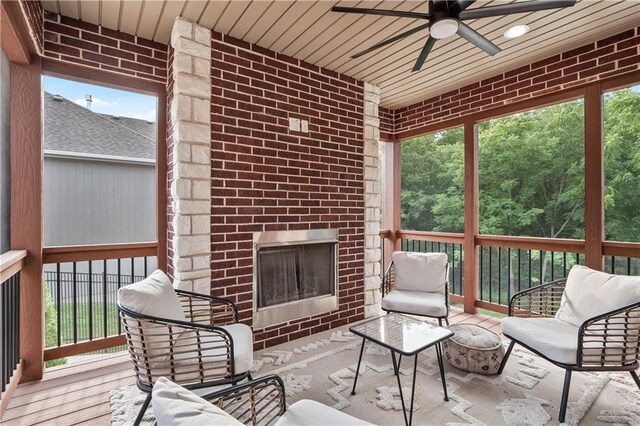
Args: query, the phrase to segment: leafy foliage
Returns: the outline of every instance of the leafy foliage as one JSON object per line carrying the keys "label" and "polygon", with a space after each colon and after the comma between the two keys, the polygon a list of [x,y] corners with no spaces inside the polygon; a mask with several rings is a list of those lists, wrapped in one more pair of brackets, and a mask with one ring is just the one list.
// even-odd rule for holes
{"label": "leafy foliage", "polygon": [[[479,124],[480,220],[481,232],[487,234],[565,238],[584,238],[584,106],[581,99],[495,119]],[[402,147],[402,229],[456,232],[462,232],[464,228],[464,169],[463,128],[457,128],[403,142]],[[640,92],[625,88],[605,96],[605,184],[606,232],[609,239],[624,241],[640,241]]]}

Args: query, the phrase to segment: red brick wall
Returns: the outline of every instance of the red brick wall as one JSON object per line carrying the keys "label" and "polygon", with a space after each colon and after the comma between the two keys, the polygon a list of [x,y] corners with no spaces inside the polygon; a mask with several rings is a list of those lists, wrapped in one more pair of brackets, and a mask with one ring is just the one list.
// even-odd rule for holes
{"label": "red brick wall", "polygon": [[167,46],[153,41],[112,30],[100,26],[51,13],[45,11],[44,20],[44,56],[63,61],[151,80],[162,82],[166,82],[167,66]]}
{"label": "red brick wall", "polygon": [[[364,232],[363,155],[363,84],[351,78],[214,32],[212,43],[212,291],[214,295],[230,297],[238,303],[241,321],[251,324],[252,317],[252,232],[279,230],[333,228],[339,230],[339,309],[333,312],[300,319],[254,332],[256,350],[351,322],[363,318]],[[309,120],[309,133],[292,132],[287,129],[289,116]]]}
{"label": "red brick wall", "polygon": [[447,120],[468,115],[522,100],[539,96],[592,81],[614,76],[640,69],[640,28],[635,28],[616,35],[533,63],[490,78],[446,93],[410,106],[395,110],[395,132],[398,133]]}
{"label": "red brick wall", "polygon": [[383,107],[379,107],[379,115],[380,125],[381,139],[383,140],[389,136],[395,134],[394,125],[394,111]]}
{"label": "red brick wall", "polygon": [[42,53],[43,49],[43,9],[40,1],[34,0],[20,0],[20,2],[23,12],[29,23],[30,29],[34,44],[36,46],[37,52]]}

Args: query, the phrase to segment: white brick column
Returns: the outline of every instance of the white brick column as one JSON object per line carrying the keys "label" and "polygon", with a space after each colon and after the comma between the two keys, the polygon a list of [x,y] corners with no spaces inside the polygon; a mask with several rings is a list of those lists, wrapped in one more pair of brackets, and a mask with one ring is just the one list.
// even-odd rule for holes
{"label": "white brick column", "polygon": [[170,65],[173,76],[173,98],[170,105],[169,125],[173,132],[173,162],[170,166],[174,172],[171,187],[174,237],[172,238],[174,278],[179,288],[200,293],[210,294],[211,280],[210,254],[211,170],[211,138],[210,134],[211,122],[210,106],[211,92],[211,31],[178,17],[174,22],[171,37],[171,45],[174,50],[173,61]]}
{"label": "white brick column", "polygon": [[381,268],[380,263],[381,255],[379,231],[380,227],[381,193],[379,178],[379,143],[380,137],[378,111],[380,96],[380,89],[368,83],[364,83],[364,157],[365,213],[365,252],[364,301],[365,305],[364,312],[365,317],[379,316],[381,312],[380,305],[381,294],[380,290],[381,278]]}

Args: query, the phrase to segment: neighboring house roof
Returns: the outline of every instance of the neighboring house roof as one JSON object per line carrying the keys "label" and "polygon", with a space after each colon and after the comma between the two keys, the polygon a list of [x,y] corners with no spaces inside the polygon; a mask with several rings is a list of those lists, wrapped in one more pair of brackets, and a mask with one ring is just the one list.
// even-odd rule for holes
{"label": "neighboring house roof", "polygon": [[149,159],[156,159],[156,124],[134,118],[120,117],[96,113],[65,98],[45,92],[44,97],[44,149],[49,151],[68,152],[109,156]]}

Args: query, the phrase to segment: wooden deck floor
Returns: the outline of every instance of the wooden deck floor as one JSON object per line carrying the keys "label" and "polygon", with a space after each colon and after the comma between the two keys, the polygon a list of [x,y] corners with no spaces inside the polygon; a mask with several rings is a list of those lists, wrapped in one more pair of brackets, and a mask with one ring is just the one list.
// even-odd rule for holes
{"label": "wooden deck floor", "polygon": [[[17,389],[2,420],[2,424],[7,426],[20,425],[48,424],[57,426],[83,424],[89,423],[93,426],[110,425],[109,391],[119,387],[135,383],[131,364],[128,354],[123,352],[89,359],[70,364],[47,369],[41,381],[22,384]],[[475,323],[500,334],[500,323],[498,318],[480,314],[474,315],[466,314],[457,308],[452,308],[450,315],[450,323]]]}

